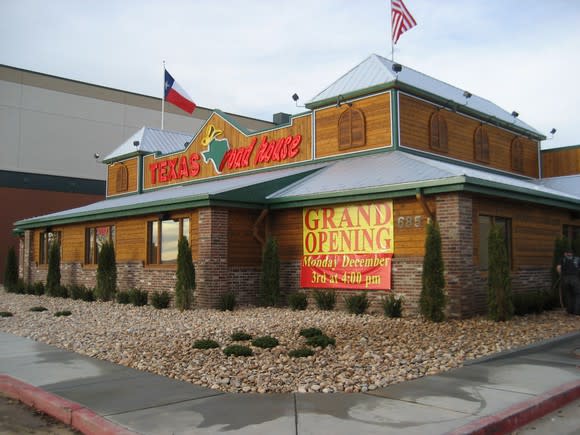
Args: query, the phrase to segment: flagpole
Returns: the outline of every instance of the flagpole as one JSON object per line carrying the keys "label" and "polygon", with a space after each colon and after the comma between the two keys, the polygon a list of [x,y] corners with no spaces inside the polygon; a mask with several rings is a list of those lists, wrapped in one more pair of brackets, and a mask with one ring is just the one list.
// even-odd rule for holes
{"label": "flagpole", "polygon": [[161,130],[165,129],[164,128],[164,113],[165,97],[164,99],[165,93],[165,62],[163,59],[163,81],[162,100],[162,105],[161,124]]}

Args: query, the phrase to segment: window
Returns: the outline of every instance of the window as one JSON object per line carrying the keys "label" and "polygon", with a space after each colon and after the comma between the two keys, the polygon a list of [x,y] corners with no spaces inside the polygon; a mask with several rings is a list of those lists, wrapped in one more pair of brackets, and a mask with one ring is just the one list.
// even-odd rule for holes
{"label": "window", "polygon": [[437,151],[446,152],[448,151],[448,135],[447,124],[442,114],[438,111],[432,114],[430,120],[429,126],[430,134],[430,148]]}
{"label": "window", "polygon": [[[563,236],[567,238],[570,242],[574,242],[578,240],[580,240],[580,226],[574,225],[563,225]],[[578,255],[578,253],[575,254]]]}
{"label": "window", "polygon": [[480,125],[475,131],[474,138],[474,156],[475,160],[481,162],[485,163],[489,163],[490,158],[489,149],[489,140],[487,132],[484,126]]}
{"label": "window", "polygon": [[48,264],[48,255],[51,244],[55,242],[59,244],[61,243],[61,231],[47,231],[40,234],[39,260],[39,264]]}
{"label": "window", "polygon": [[116,174],[116,191],[119,192],[126,192],[128,189],[128,170],[126,166],[122,164],[117,167]]}
{"label": "window", "polygon": [[177,219],[171,219],[154,221],[148,222],[148,264],[171,264],[177,262],[178,242],[181,235],[189,240],[190,228],[190,218],[181,218]]}
{"label": "window", "polygon": [[524,168],[524,152],[522,140],[516,137],[511,144],[511,166],[512,170],[516,171],[523,172]]}
{"label": "window", "polygon": [[339,150],[343,150],[355,147],[365,146],[365,120],[362,111],[349,107],[346,111],[341,114],[338,122]]}
{"label": "window", "polygon": [[488,249],[489,245],[488,241],[491,228],[493,224],[500,226],[503,232],[509,262],[511,267],[512,248],[511,233],[511,219],[502,217],[479,215],[479,261],[480,269],[487,270],[489,266],[489,262]]}
{"label": "window", "polygon": [[107,241],[115,244],[115,226],[103,226],[99,227],[86,228],[85,232],[85,264],[98,264],[98,256],[101,250],[102,245]]}

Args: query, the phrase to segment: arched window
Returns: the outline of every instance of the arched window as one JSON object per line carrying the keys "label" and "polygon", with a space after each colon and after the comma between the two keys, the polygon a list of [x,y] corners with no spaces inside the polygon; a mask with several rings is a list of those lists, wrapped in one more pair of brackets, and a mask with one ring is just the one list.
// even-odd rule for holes
{"label": "arched window", "polygon": [[119,192],[126,192],[128,189],[128,171],[126,166],[122,164],[117,167],[116,174],[116,191]]}
{"label": "arched window", "polygon": [[484,126],[480,125],[475,131],[474,138],[474,156],[475,160],[480,162],[489,163],[490,158],[489,145],[489,140],[487,132]]}
{"label": "arched window", "polygon": [[512,140],[511,146],[511,168],[516,171],[523,172],[524,168],[524,152],[522,140],[517,137]]}
{"label": "arched window", "polygon": [[442,114],[438,110],[431,115],[429,126],[430,134],[430,148],[437,151],[446,152],[448,151],[448,135],[447,124]]}
{"label": "arched window", "polygon": [[343,150],[355,147],[365,146],[365,120],[362,111],[350,107],[340,115],[338,123],[339,150]]}

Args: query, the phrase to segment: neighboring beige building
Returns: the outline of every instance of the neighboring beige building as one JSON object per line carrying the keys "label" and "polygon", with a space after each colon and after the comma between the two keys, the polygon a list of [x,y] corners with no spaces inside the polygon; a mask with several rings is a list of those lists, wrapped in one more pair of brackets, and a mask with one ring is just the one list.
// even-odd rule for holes
{"label": "neighboring beige building", "polygon": [[[12,235],[12,225],[16,220],[95,202],[105,197],[106,165],[100,164],[100,159],[111,152],[143,126],[160,128],[162,99],[7,66],[0,64],[0,199],[2,206],[0,217],[0,283],[3,279],[4,261],[9,246],[18,247],[18,239]],[[192,116],[169,104],[165,104],[165,129],[179,131],[193,135],[211,114],[210,110],[198,106]],[[237,122],[252,130],[270,127],[272,123],[231,114]]]}

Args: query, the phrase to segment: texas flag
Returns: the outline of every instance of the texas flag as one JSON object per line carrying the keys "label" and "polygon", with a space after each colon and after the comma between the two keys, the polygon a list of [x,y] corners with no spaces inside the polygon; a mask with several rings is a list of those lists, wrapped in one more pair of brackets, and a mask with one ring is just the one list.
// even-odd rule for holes
{"label": "texas flag", "polygon": [[171,103],[186,112],[192,114],[196,107],[196,104],[192,100],[192,99],[187,93],[174,79],[167,70],[165,70],[164,85],[164,97],[166,101]]}

